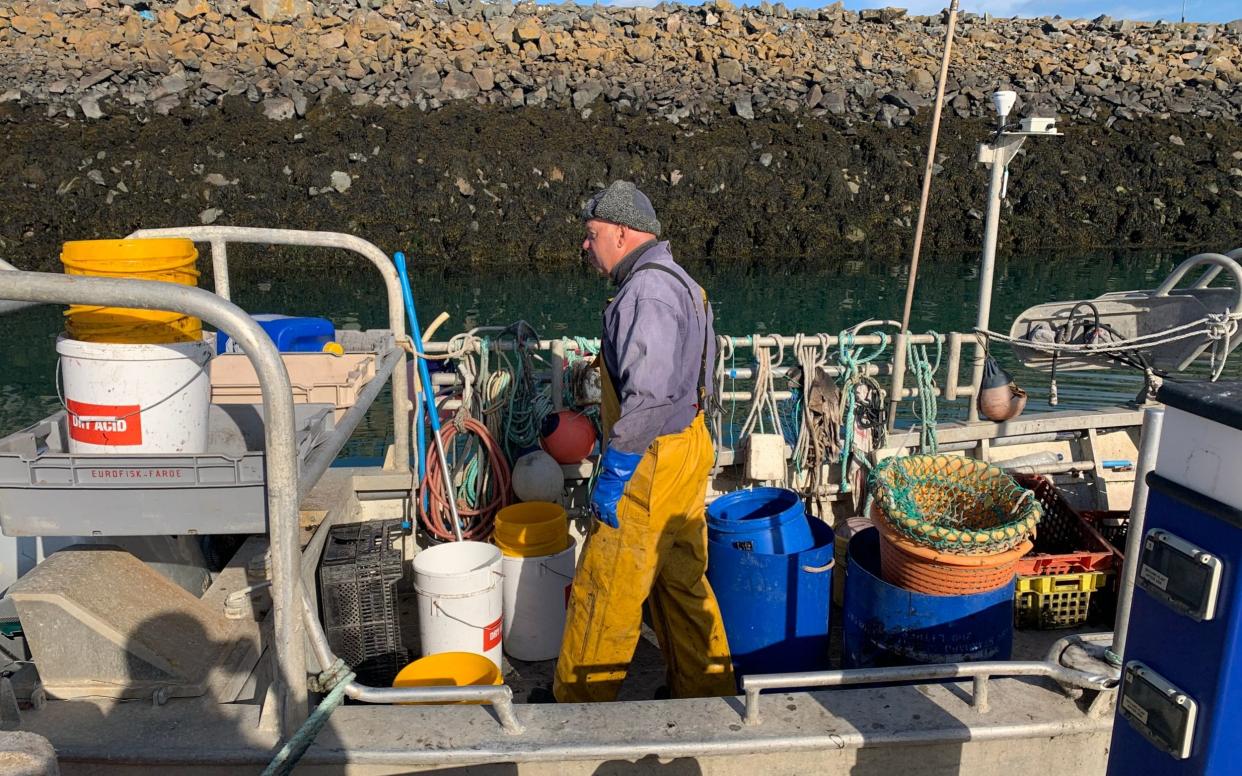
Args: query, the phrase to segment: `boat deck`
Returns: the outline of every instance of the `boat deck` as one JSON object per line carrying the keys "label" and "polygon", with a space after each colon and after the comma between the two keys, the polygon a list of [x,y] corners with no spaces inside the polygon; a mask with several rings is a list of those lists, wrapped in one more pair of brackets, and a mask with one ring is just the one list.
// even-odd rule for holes
{"label": "boat deck", "polygon": [[[666,685],[665,664],[654,632],[648,623],[644,621],[641,636],[617,701],[644,701],[656,699],[659,691]],[[513,689],[515,703],[548,702],[556,660],[529,662],[512,659],[505,655],[503,673],[505,684]],[[1069,635],[1103,632],[1107,629],[1096,626],[1085,626],[1078,628],[1047,630],[1015,630],[1012,661],[1042,660],[1056,641]],[[410,647],[412,659],[417,656],[418,634],[418,615],[416,598],[411,591],[399,597],[399,609],[402,620],[403,643]],[[841,668],[842,627],[835,624],[831,631],[832,648],[826,668]],[[841,610],[834,606],[833,623],[842,623]]]}

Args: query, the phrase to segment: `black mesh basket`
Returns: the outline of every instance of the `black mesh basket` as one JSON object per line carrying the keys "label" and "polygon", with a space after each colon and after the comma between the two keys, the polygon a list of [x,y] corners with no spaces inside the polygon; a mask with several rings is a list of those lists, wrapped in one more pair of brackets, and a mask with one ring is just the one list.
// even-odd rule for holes
{"label": "black mesh basket", "polygon": [[408,661],[408,653],[401,643],[396,587],[402,576],[403,553],[401,520],[388,520],[341,525],[331,528],[318,570],[319,591],[324,626],[331,648],[356,672],[360,683],[382,687],[390,686],[395,675]]}

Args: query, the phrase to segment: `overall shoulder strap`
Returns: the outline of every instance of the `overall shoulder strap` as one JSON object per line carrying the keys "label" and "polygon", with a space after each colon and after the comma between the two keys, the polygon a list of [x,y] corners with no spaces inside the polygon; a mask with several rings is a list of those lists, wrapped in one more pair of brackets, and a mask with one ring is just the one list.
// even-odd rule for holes
{"label": "overall shoulder strap", "polygon": [[[704,340],[702,350],[698,380],[699,406],[701,410],[706,410],[706,385],[708,342],[710,335],[709,320],[707,312],[708,300],[706,291],[701,289],[704,326]],[[654,262],[650,262],[639,266],[632,270],[631,275],[647,270],[659,270],[674,278],[689,294],[693,295],[693,291],[690,286],[682,276],[667,266]]]}

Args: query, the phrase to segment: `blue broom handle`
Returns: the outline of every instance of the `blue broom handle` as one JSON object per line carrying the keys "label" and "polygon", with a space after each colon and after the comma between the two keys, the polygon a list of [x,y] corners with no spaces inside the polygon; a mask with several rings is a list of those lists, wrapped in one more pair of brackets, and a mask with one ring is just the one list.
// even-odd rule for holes
{"label": "blue broom handle", "polygon": [[446,494],[446,500],[450,506],[455,534],[458,541],[463,540],[460,517],[457,510],[455,495],[452,490],[453,481],[441,439],[441,427],[439,415],[435,402],[435,395],[424,355],[421,327],[417,316],[404,253],[397,251],[394,255],[394,262],[402,283],[403,296],[414,348],[417,355],[418,367],[422,384],[427,417],[430,423],[435,447],[440,461]]}

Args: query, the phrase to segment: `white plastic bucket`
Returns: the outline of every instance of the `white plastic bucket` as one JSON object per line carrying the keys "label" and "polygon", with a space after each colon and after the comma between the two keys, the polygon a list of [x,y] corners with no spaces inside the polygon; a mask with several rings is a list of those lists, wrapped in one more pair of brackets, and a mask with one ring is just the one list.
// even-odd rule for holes
{"label": "white plastic bucket", "polygon": [[431,547],[417,554],[413,559],[414,582],[418,605],[422,656],[427,656],[444,652],[470,652],[483,655],[502,668],[503,592],[500,549],[488,543],[465,541]]}
{"label": "white plastic bucket", "polygon": [[558,658],[565,625],[567,608],[575,569],[575,542],[571,537],[569,547],[555,555],[524,557],[504,556],[502,562],[504,578],[504,618],[503,637],[504,651],[513,658],[525,661],[540,661]]}
{"label": "white plastic bucket", "polygon": [[62,336],[56,341],[64,405],[68,413],[70,453],[200,453],[206,450],[210,390],[209,363],[212,355],[210,345],[203,341],[157,344],[123,344],[84,342]]}

